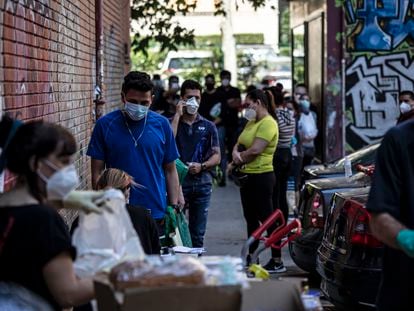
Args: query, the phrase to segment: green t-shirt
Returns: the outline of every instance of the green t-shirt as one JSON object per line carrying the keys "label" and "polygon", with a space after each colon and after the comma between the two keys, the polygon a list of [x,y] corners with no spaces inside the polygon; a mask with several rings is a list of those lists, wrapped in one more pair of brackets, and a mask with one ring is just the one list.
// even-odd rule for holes
{"label": "green t-shirt", "polygon": [[269,115],[258,121],[249,121],[240,135],[238,140],[238,144],[243,145],[247,150],[251,147],[255,138],[259,138],[269,142],[264,151],[260,154],[251,162],[244,165],[242,172],[254,174],[264,173],[273,171],[273,157],[278,141],[278,137],[279,135],[277,122]]}

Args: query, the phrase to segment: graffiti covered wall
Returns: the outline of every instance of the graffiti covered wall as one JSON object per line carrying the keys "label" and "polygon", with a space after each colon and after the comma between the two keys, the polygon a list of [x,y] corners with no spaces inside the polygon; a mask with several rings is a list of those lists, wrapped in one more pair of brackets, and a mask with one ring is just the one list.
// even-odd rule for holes
{"label": "graffiti covered wall", "polygon": [[347,26],[346,33],[347,38],[346,47],[347,56],[346,75],[346,139],[348,150],[354,150],[379,140],[389,128],[396,124],[399,113],[399,106],[398,95],[401,90],[414,90],[414,61],[413,57],[414,37],[414,0],[345,0],[345,8]]}

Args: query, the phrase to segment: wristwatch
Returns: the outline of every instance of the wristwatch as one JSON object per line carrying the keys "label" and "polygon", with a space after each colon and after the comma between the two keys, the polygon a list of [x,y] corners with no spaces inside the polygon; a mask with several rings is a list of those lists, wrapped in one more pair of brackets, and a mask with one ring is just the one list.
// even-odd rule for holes
{"label": "wristwatch", "polygon": [[202,171],[208,170],[207,169],[207,165],[204,163],[202,163],[201,166]]}

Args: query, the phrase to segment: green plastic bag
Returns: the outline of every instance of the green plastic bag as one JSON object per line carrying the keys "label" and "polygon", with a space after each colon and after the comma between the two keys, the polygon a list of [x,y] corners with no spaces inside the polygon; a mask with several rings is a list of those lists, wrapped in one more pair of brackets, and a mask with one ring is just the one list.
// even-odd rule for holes
{"label": "green plastic bag", "polygon": [[182,246],[191,247],[192,247],[192,244],[191,237],[187,221],[185,216],[182,210],[180,210],[176,215],[177,224],[177,228],[180,235],[181,239]]}
{"label": "green plastic bag", "polygon": [[175,163],[176,163],[176,167],[178,175],[179,181],[179,182],[181,185],[188,172],[188,166],[183,163],[180,159],[177,159]]}
{"label": "green plastic bag", "polygon": [[165,219],[165,238],[161,240],[161,246],[165,247],[184,246],[188,247],[192,247],[191,237],[186,219],[184,214],[182,210],[178,211],[169,205],[166,210]]}

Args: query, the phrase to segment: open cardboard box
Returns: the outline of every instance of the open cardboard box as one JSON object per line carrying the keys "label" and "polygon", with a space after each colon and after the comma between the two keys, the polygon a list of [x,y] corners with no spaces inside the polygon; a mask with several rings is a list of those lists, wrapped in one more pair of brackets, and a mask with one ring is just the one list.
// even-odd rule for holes
{"label": "open cardboard box", "polygon": [[280,280],[274,280],[263,282],[250,282],[250,288],[241,290],[240,286],[184,286],[149,288],[134,288],[128,289],[123,292],[116,291],[105,275],[100,275],[95,278],[95,288],[99,311],[133,311],[137,310],[154,311],[256,311],[302,311],[304,308],[300,298],[300,292],[298,286],[290,281]]}

